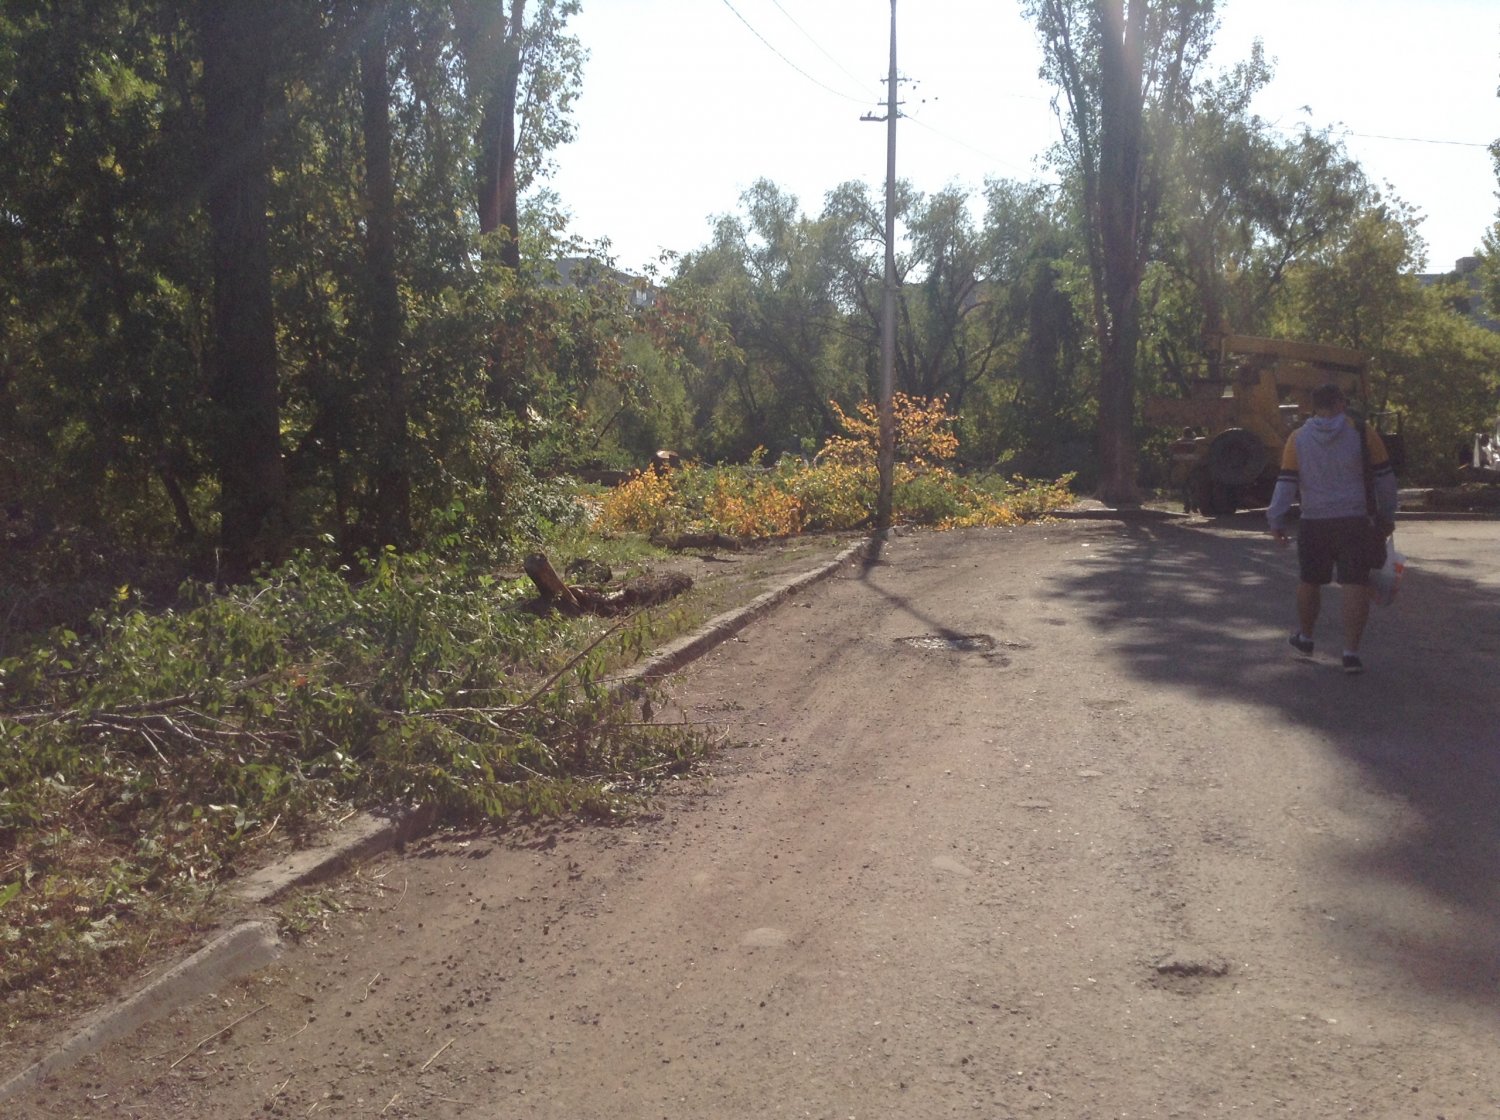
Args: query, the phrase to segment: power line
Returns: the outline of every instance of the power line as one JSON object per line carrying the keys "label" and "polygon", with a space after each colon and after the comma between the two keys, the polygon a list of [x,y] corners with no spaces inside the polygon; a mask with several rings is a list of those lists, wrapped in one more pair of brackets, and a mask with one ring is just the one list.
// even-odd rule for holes
{"label": "power line", "polygon": [[867,103],[868,97],[855,97],[831,87],[809,74],[790,60],[764,37],[734,6],[729,0],[723,0],[724,4],[744,25],[752,33],[774,54],[787,65],[809,81],[828,92],[845,99],[862,104]]}
{"label": "power line", "polygon": [[1358,138],[1405,142],[1466,147],[1488,149],[1491,144],[1451,140],[1374,134],[1345,131],[1344,135]]}
{"label": "power line", "polygon": [[[1371,139],[1398,142],[1488,149],[1493,145],[1489,143],[1422,137],[1373,134],[1355,131],[1340,124],[1327,126],[1329,132],[1342,138]],[[1289,135],[1299,130],[1293,127],[1281,124],[1279,116],[1276,121],[1267,121],[1268,125],[1272,130]],[[1311,128],[1311,124],[1304,124],[1301,129],[1306,130]],[[1310,110],[1304,106],[1301,112],[1310,114]]]}
{"label": "power line", "polygon": [[969,150],[1004,167],[1010,168],[1024,174],[1029,173],[1012,162],[996,155],[992,152],[977,147],[942,131],[928,124],[919,117],[903,113],[902,118],[925,129],[937,136],[949,142]]}
{"label": "power line", "polygon": [[836,58],[828,51],[808,32],[798,22],[782,5],[779,0],[771,0],[774,5],[813,45],[821,53],[848,77],[857,83],[863,84],[862,80],[853,74]]}

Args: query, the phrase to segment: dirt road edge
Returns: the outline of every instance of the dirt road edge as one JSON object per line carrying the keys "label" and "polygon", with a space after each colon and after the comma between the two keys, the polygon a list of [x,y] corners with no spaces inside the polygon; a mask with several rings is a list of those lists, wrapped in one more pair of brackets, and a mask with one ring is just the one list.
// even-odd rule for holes
{"label": "dirt road edge", "polygon": [[[83,1024],[30,1065],[0,1083],[1,1103],[140,1027],[171,1012],[187,1000],[268,965],[280,956],[282,949],[273,920],[258,918],[241,922],[219,934],[186,959],[147,981],[137,992],[90,1015]],[[294,888],[328,880],[359,861],[374,857],[418,836],[430,828],[430,818],[420,814],[401,820],[361,812],[313,847],[291,855],[247,877],[234,891],[234,898],[248,907],[266,907]],[[843,549],[832,559],[782,583],[744,605],[715,616],[694,633],[674,641],[636,665],[614,682],[616,688],[627,688],[677,671],[800,591],[865,557],[876,538],[865,538]]]}

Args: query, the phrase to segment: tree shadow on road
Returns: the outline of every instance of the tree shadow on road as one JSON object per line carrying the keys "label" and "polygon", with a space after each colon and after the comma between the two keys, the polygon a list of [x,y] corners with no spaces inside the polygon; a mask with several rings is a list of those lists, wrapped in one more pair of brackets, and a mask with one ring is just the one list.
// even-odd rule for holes
{"label": "tree shadow on road", "polygon": [[[1413,564],[1396,606],[1374,609],[1364,645],[1369,671],[1354,678],[1340,673],[1337,588],[1326,592],[1315,659],[1299,660],[1285,642],[1294,620],[1295,551],[1281,549],[1263,533],[1261,514],[1204,525],[1185,522],[1129,522],[1091,561],[1057,576],[1055,588],[1110,640],[1126,671],[1147,687],[1193,690],[1208,703],[1234,703],[1264,710],[1268,748],[1282,726],[1302,727],[1357,769],[1406,823],[1373,842],[1344,845],[1340,870],[1385,889],[1380,898],[1404,897],[1401,915],[1364,911],[1347,947],[1413,973],[1419,985],[1493,1007],[1500,990],[1500,691],[1495,652],[1500,646],[1500,618],[1493,587],[1484,586],[1470,560],[1422,561],[1420,534],[1402,542]],[[1205,746],[1212,747],[1212,708],[1205,708]]]}

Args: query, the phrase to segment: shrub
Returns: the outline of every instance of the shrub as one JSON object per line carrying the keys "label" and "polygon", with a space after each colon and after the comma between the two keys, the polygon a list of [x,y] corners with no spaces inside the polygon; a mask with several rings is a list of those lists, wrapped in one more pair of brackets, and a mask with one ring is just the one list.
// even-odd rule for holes
{"label": "shrub", "polygon": [[[833,404],[845,431],[829,440],[811,462],[786,456],[770,471],[691,465],[673,473],[641,473],[606,497],[597,516],[602,529],[661,535],[684,531],[712,531],[748,538],[774,537],[807,530],[847,530],[871,523],[877,497],[878,413],[867,401],[850,417]],[[957,455],[958,445],[942,400],[929,402],[897,394],[894,403],[898,460],[892,479],[893,517],[902,522],[945,528],[1015,524],[1071,502],[1067,478],[1049,483],[965,479],[941,464]]]}

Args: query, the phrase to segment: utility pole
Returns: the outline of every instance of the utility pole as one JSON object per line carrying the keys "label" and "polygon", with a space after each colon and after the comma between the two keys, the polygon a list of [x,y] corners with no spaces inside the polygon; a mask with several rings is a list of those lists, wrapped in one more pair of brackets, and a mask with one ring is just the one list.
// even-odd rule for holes
{"label": "utility pole", "polygon": [[893,384],[894,380],[896,283],[894,239],[895,231],[896,133],[899,110],[898,100],[896,0],[891,0],[890,42],[887,105],[887,164],[885,202],[885,253],[882,315],[878,466],[879,485],[876,516],[876,531],[884,534],[891,528],[893,500],[894,446]]}

